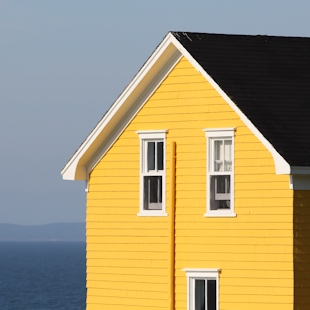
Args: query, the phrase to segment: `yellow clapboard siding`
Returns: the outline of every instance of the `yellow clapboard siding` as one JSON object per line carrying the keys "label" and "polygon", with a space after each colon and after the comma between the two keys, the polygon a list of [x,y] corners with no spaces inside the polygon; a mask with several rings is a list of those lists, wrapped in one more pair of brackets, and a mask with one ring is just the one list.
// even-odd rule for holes
{"label": "yellow clapboard siding", "polygon": [[[87,280],[89,276],[90,276],[93,281],[99,281],[102,276],[108,275],[116,277],[120,277],[120,275],[127,275],[133,277],[136,275],[138,276],[143,275],[148,275],[148,276],[153,278],[153,276],[161,277],[164,282],[168,281],[166,276],[167,274],[167,267],[163,268],[163,267],[154,266],[151,268],[147,268],[147,270],[142,270],[144,269],[138,266],[135,268],[130,268],[119,265],[120,266],[101,266],[97,267],[87,266]],[[132,282],[133,280],[135,278],[132,278]],[[150,282],[152,281],[151,279]]]}
{"label": "yellow clapboard siding", "polygon": [[[88,297],[87,298],[87,309],[91,309],[92,304],[96,305],[101,304],[101,310],[102,308],[102,304],[106,305],[104,309],[119,309],[137,309],[141,310],[146,309],[165,309],[166,303],[166,296],[162,296],[163,299],[160,299],[160,295],[156,298],[157,294],[147,294],[139,295],[138,289],[135,294],[133,293],[129,296],[122,294],[122,290],[113,291],[109,290],[109,291],[105,290],[102,292],[107,294],[101,296],[97,296],[92,294],[92,288],[87,293]],[[154,298],[158,299],[156,306],[149,303]],[[122,295],[119,298],[120,293]]]}
{"label": "yellow clapboard siding", "polygon": [[[254,221],[250,222],[245,222],[238,219],[237,226],[235,221],[230,221],[223,219],[220,225],[226,228],[226,230],[230,231],[238,230],[236,231],[256,230],[260,231],[261,230],[283,230],[287,229],[287,223],[280,222],[276,223],[272,222],[265,222],[263,223]],[[208,223],[203,223],[200,221],[195,223],[195,227],[198,231],[203,230],[215,230],[219,227],[219,222],[211,221],[206,222]],[[181,228],[186,229],[191,229],[191,223],[187,223],[189,222],[185,220],[183,222],[179,221],[176,225],[177,234]]]}
{"label": "yellow clapboard siding", "polygon": [[[98,264],[98,267],[101,263],[101,259],[110,259],[117,258],[121,255],[123,259],[134,259],[138,257],[141,259],[148,259],[149,257],[149,253],[150,249],[147,251],[142,249],[134,251],[130,248],[129,247],[128,251],[123,251],[122,247],[117,252],[117,250],[114,245],[113,250],[108,251],[107,248],[103,254],[101,251],[93,251],[88,253],[87,255],[87,259],[91,261],[89,261],[89,266]],[[153,255],[154,259],[163,260],[167,259],[167,248],[163,248],[162,250],[157,250]]]}
{"label": "yellow clapboard siding", "polygon": [[250,190],[254,191],[261,190],[282,190],[286,191],[288,182],[245,182],[241,182],[241,179],[240,182],[235,182],[235,191],[237,192],[245,190]]}
{"label": "yellow clapboard siding", "polygon": [[[293,219],[292,207],[293,193],[289,188],[289,176],[275,175],[274,161],[271,155],[212,86],[191,65],[186,59],[182,58],[131,122],[112,147],[91,172],[87,196],[87,310],[106,309],[138,310],[143,309],[167,309],[169,300],[168,292],[170,187],[170,148],[173,140],[177,144],[176,189],[176,310],[185,310],[187,297],[186,276],[182,268],[221,268],[220,281],[220,310],[277,309],[292,310],[293,300],[293,241],[292,237]],[[206,208],[206,140],[203,128],[235,127],[235,209],[237,218],[205,218]],[[166,152],[166,191],[167,217],[139,217],[140,143],[136,130],[152,130],[167,129]],[[307,197],[300,192],[297,205],[307,203]],[[294,247],[296,254],[308,249],[306,244]],[[304,213],[304,219],[310,219],[310,213]],[[296,234],[297,241],[302,242],[301,237]],[[296,223],[300,223],[300,219],[296,217]],[[300,262],[300,268],[306,268]]]}
{"label": "yellow clapboard siding", "polygon": [[[250,249],[248,250],[256,252],[256,246],[253,247],[252,246],[253,243],[258,246],[261,245],[271,246],[286,245],[291,246],[291,241],[287,238],[268,238],[264,237],[258,238],[239,238],[233,242],[226,237],[224,241],[223,238],[208,238],[206,241],[206,237],[196,237],[194,241],[192,237],[178,237],[178,244],[182,245],[187,248],[189,244],[194,244],[199,245],[207,243],[213,248],[209,250],[213,252],[216,248],[218,252],[223,246],[225,248],[222,250],[223,254],[232,253],[236,252],[236,246],[238,246],[238,252],[240,252],[243,246]],[[190,268],[185,266],[182,268]]]}
{"label": "yellow clapboard siding", "polygon": [[143,259],[139,259],[139,257],[136,257],[138,258],[132,260],[116,259],[114,259],[116,258],[103,260],[100,265],[87,265],[88,269],[86,270],[91,273],[91,268],[96,269],[100,267],[104,267],[108,268],[115,267],[138,268],[136,269],[143,268],[141,269],[154,268],[164,269],[163,268],[167,269],[168,264],[168,260],[162,260],[156,259],[158,260]]}
{"label": "yellow clapboard siding", "polygon": [[121,232],[111,231],[105,230],[105,235],[97,236],[89,236],[87,235],[88,242],[93,243],[100,243],[105,240],[105,236],[109,236],[109,241],[115,243],[123,244],[124,243],[131,242],[134,244],[142,244],[147,243],[158,244],[165,243],[165,239],[167,239],[167,235],[169,235],[165,232],[158,232],[158,234],[154,236],[154,231],[147,232],[145,231],[143,232],[143,236],[140,236],[139,231],[135,232],[130,232],[126,233],[126,231]]}
{"label": "yellow clapboard siding", "polygon": [[[153,230],[152,225],[151,227],[150,222],[139,223],[136,216],[135,218],[134,216],[133,221],[129,222],[123,221],[111,222],[105,221],[107,222],[87,223],[86,228],[87,226],[87,233],[88,235],[92,234],[95,235],[99,234],[101,230],[112,229],[135,229],[136,225],[139,225],[140,229],[147,230]],[[167,223],[163,222],[157,222],[156,225],[157,226],[159,230],[163,230],[164,231],[168,229],[168,227]],[[281,226],[276,226],[279,227]]]}
{"label": "yellow clapboard siding", "polygon": [[[207,229],[198,231],[199,230],[193,230],[195,229],[183,231],[180,229],[181,233],[178,233],[178,236],[188,236],[189,234],[193,237],[198,237],[202,236],[211,237],[218,237],[225,238],[223,237],[229,238],[227,237],[236,238],[243,237],[244,235],[244,231],[240,230],[224,230],[220,231]],[[268,229],[254,230],[248,229],[247,231],[247,235],[245,235],[249,238],[262,237],[285,238],[289,237],[291,235],[291,231],[286,230],[288,229],[278,230],[272,230]]]}
{"label": "yellow clapboard siding", "polygon": [[[97,230],[97,233],[92,231],[88,233],[87,231],[87,236],[91,241],[91,238],[98,238],[112,235],[115,236],[136,236],[140,238],[141,233],[137,231],[138,232],[134,232],[134,228],[131,228],[132,232],[127,232],[128,228],[117,229],[110,229],[108,233],[107,229],[108,230],[109,228],[107,227],[106,229]],[[154,236],[154,230],[150,229],[144,229],[143,232],[143,237],[149,237]],[[165,236],[168,234],[160,231],[155,235],[159,236]]]}

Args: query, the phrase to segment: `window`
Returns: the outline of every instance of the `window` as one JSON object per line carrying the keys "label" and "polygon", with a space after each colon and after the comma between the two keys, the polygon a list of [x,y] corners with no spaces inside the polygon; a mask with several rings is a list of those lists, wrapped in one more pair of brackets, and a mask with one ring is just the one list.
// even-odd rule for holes
{"label": "window", "polygon": [[140,139],[140,213],[137,215],[146,216],[159,216],[166,215],[165,210],[165,144],[166,130],[159,130],[157,131],[137,131]]}
{"label": "window", "polygon": [[220,269],[183,269],[183,271],[186,271],[187,281],[187,310],[219,310],[219,275]]}
{"label": "window", "polygon": [[207,212],[204,216],[235,216],[234,209],[234,128],[225,128],[221,129],[204,129],[207,139]]}

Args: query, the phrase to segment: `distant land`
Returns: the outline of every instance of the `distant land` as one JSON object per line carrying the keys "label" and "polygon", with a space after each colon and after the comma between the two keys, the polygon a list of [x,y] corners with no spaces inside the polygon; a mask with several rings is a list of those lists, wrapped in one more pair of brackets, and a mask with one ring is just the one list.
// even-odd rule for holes
{"label": "distant land", "polygon": [[4,224],[0,223],[0,242],[3,241],[82,241],[86,242],[85,233],[85,223],[57,223],[41,225],[34,225],[30,226],[24,225]]}

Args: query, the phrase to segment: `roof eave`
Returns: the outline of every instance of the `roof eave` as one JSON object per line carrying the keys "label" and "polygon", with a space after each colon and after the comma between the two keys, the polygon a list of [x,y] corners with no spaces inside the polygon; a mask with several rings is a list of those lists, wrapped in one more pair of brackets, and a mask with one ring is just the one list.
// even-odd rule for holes
{"label": "roof eave", "polygon": [[87,173],[91,170],[88,166],[91,161],[93,166],[94,157],[101,144],[108,139],[109,135],[130,108],[148,85],[173,54],[178,54],[186,57],[189,62],[195,67],[218,92],[237,114],[245,124],[269,151],[272,155],[275,163],[276,174],[310,174],[310,167],[291,167],[287,161],[281,156],[273,146],[261,133],[247,117],[193,57],[180,42],[176,39],[172,33],[168,33],[163,40],[137,74],[104,116],[68,162],[61,172],[62,176],[64,180],[87,180]]}
{"label": "roof eave", "polygon": [[276,170],[276,174],[291,174],[291,168],[287,161],[279,154],[273,146],[261,133],[256,127],[231,99],[204,69],[178,40],[177,40],[176,46],[180,51],[196,69],[196,70],[202,74],[205,78],[215,89],[231,107],[238,115],[245,124],[270,152],[272,154],[274,161]]}
{"label": "roof eave", "polygon": [[70,159],[62,170],[61,173],[64,180],[87,180],[88,163],[91,162],[101,144],[108,138],[113,129],[126,114],[130,108],[144,91],[147,86],[149,85],[159,72],[171,58],[180,58],[181,55],[176,47],[176,40],[173,35],[169,32],[166,36],[129,84],[114,103],[85,140]]}

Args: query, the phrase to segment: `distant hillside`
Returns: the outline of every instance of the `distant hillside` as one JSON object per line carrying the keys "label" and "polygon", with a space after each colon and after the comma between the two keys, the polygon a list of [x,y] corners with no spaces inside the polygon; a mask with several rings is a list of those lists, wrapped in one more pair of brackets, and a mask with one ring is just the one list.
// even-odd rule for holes
{"label": "distant hillside", "polygon": [[85,241],[85,223],[57,223],[41,225],[35,225],[31,226],[8,224],[0,224],[0,241]]}

